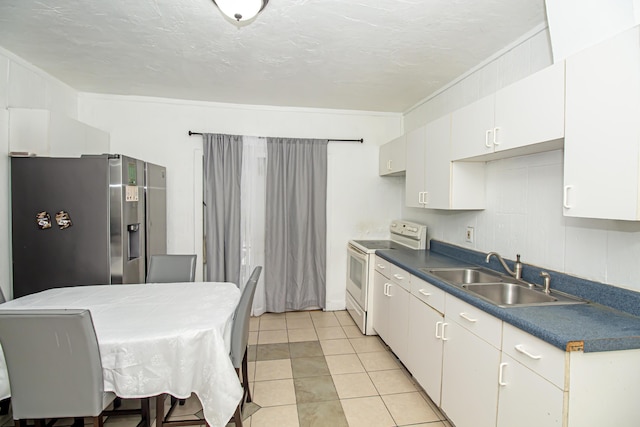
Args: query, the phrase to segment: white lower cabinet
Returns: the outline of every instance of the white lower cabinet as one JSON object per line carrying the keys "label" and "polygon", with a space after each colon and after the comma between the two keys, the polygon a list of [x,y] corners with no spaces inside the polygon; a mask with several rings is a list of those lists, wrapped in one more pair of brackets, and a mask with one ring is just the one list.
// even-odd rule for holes
{"label": "white lower cabinet", "polygon": [[498,408],[498,427],[519,426],[523,427],[554,426],[562,426],[564,390],[565,352],[506,323],[503,326],[503,336],[502,357],[498,381],[500,386]]}
{"label": "white lower cabinet", "polygon": [[563,396],[563,391],[559,388],[503,352],[499,375],[500,387],[498,405],[498,415],[497,426],[502,427],[541,427],[562,426]]}
{"label": "white lower cabinet", "polygon": [[578,427],[608,425],[619,427],[636,427],[640,418],[640,406],[636,402],[640,392],[640,371],[637,367],[640,349],[620,351],[584,353],[578,349],[566,352],[507,323],[449,294],[383,259],[377,257],[374,284],[374,328],[412,374],[417,382],[457,427]]}
{"label": "white lower cabinet", "polygon": [[384,340],[388,338],[390,329],[389,324],[389,305],[386,294],[387,284],[389,281],[386,277],[376,270],[374,274],[374,291],[373,302],[374,308],[373,327],[378,335]]}
{"label": "white lower cabinet", "polygon": [[[383,275],[383,274],[376,270],[374,278],[374,328],[379,335],[387,344],[400,360],[406,360],[408,349],[408,329],[409,315],[408,311],[409,301],[409,292],[399,284]],[[408,272],[405,278],[409,278]]]}
{"label": "white lower cabinet", "polygon": [[443,342],[441,338],[442,328],[445,316],[421,300],[412,295],[409,304],[409,328],[408,357],[405,365],[423,389],[436,404],[440,406],[442,361],[443,355]]}
{"label": "white lower cabinet", "polygon": [[457,427],[496,427],[496,410],[498,399],[498,385],[497,381],[500,358],[500,351],[496,348],[450,318],[448,313],[445,317],[444,340],[444,350],[442,374],[442,385],[441,408]]}

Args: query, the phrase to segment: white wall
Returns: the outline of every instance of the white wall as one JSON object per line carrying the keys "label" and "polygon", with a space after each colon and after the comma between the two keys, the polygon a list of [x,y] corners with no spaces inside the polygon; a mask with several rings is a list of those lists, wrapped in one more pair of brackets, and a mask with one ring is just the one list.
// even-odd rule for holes
{"label": "white wall", "polygon": [[[459,212],[439,211],[404,207],[403,214],[405,218],[427,223],[430,237],[485,252],[495,251],[512,260],[518,252],[523,262],[640,292],[640,223],[632,222],[564,218],[562,210],[563,166],[563,150],[544,153],[489,162],[487,166],[486,187],[486,209],[481,211]],[[551,49],[548,33],[545,29],[507,50],[461,80],[406,114],[404,128],[414,128],[489,94],[552,63]],[[475,240],[472,244],[465,242],[466,226],[474,226]]]}
{"label": "white wall", "polygon": [[46,109],[74,119],[77,115],[77,92],[63,83],[38,69],[10,52],[0,48],[0,287],[7,298],[12,297],[11,280],[10,196],[9,137],[9,113],[8,108],[29,108]]}
{"label": "white wall", "polygon": [[150,161],[167,167],[168,227],[168,252],[173,253],[197,253],[200,264],[202,259],[202,137],[188,136],[187,131],[235,134],[243,135],[349,139],[364,138],[365,144],[338,142],[330,142],[328,150],[328,201],[327,309],[344,309],[346,266],[346,244],[349,239],[386,237],[389,220],[399,217],[401,211],[403,179],[382,179],[377,175],[378,146],[401,133],[402,115],[394,114],[247,106],[136,97],[109,96],[93,94],[81,94],[79,98],[79,114],[80,120],[110,133],[112,152],[124,154]]}

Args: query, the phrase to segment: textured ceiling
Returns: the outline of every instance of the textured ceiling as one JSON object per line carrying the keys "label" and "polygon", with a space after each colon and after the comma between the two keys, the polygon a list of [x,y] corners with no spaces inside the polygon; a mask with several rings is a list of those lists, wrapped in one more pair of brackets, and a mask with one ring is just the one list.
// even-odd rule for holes
{"label": "textured ceiling", "polygon": [[231,103],[402,112],[546,20],[544,0],[272,0],[254,22],[239,29],[226,20],[210,0],[0,0],[0,45],[80,91],[115,94],[152,96]]}

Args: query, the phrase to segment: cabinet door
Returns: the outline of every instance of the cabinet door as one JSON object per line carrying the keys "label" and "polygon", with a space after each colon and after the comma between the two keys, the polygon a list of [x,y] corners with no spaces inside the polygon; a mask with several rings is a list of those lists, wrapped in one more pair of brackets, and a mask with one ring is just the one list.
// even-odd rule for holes
{"label": "cabinet door", "polygon": [[443,336],[444,344],[441,407],[454,424],[458,427],[495,427],[498,396],[498,371],[500,360],[500,351],[454,321],[446,315]]}
{"label": "cabinet door", "polygon": [[451,181],[450,141],[451,133],[451,115],[446,115],[428,124],[425,129],[426,149],[424,160],[424,187],[426,193],[424,197],[425,207],[436,209],[450,209]]}
{"label": "cabinet door", "polygon": [[388,287],[389,305],[389,333],[387,339],[385,340],[392,350],[400,360],[406,360],[408,352],[408,330],[409,292],[403,288],[398,284],[392,282]]}
{"label": "cabinet door", "polygon": [[386,175],[400,175],[405,171],[406,153],[406,137],[403,135],[381,146],[379,150],[379,175],[383,176]]}
{"label": "cabinet door", "polygon": [[406,141],[406,163],[405,186],[405,205],[409,207],[424,207],[423,201],[425,188],[425,165],[426,133],[426,126],[423,126],[408,133]]}
{"label": "cabinet door", "polygon": [[443,343],[440,337],[444,316],[416,297],[410,296],[409,315],[408,352],[406,366],[435,404],[440,405],[443,349]]}
{"label": "cabinet door", "polygon": [[564,212],[566,216],[631,220],[638,220],[640,121],[640,31],[637,27],[598,45],[573,55],[566,60],[566,116],[564,172]]}
{"label": "cabinet door", "polygon": [[560,62],[500,90],[496,93],[495,108],[495,151],[501,151],[559,139],[564,136],[564,106],[565,96],[564,85],[565,79],[564,62]]}
{"label": "cabinet door", "polygon": [[487,154],[493,153],[494,149],[493,145],[494,109],[495,96],[492,95],[481,99],[452,113],[451,140],[451,160],[459,160]]}
{"label": "cabinet door", "polygon": [[563,391],[559,388],[542,377],[519,363],[508,355],[503,353],[501,366],[498,411],[498,427],[541,427],[562,426],[563,404]]}
{"label": "cabinet door", "polygon": [[373,304],[374,308],[373,315],[373,327],[379,336],[386,342],[389,336],[389,304],[388,297],[386,294],[386,290],[387,286],[390,281],[377,270],[374,273],[374,287]]}

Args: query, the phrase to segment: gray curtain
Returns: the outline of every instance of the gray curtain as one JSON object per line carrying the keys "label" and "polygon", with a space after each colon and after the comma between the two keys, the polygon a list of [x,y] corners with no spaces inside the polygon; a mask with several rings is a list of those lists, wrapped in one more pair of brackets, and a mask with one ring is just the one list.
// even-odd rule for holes
{"label": "gray curtain", "polygon": [[280,312],[305,309],[311,307],[325,308],[326,292],[326,204],[327,182],[327,141],[277,138],[267,138],[267,147],[265,274],[266,310],[270,312]]}
{"label": "gray curtain", "polygon": [[203,134],[204,162],[204,192],[205,214],[204,218],[206,238],[206,277],[208,281],[224,281],[234,283],[240,287],[241,245],[241,221],[240,216],[241,204],[242,136],[215,134]]}

